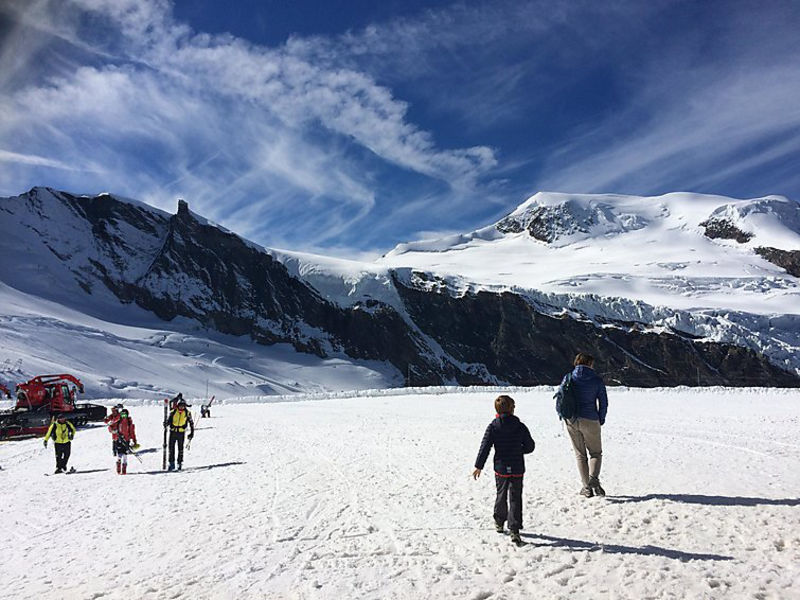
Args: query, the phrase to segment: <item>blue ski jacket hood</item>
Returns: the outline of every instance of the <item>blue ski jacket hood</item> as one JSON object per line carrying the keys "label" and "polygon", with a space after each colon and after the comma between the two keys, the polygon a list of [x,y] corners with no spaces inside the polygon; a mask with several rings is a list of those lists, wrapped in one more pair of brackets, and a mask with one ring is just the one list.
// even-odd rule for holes
{"label": "blue ski jacket hood", "polygon": [[[571,373],[578,404],[578,417],[581,418],[600,421],[601,426],[605,422],[608,404],[606,389],[602,380],[593,369],[585,365],[577,365]],[[567,380],[565,375],[562,385]]]}

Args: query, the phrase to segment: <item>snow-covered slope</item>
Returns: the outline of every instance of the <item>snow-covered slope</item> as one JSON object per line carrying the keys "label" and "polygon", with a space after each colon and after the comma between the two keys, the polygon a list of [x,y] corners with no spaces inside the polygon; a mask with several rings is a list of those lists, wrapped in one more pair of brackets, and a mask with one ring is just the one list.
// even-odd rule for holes
{"label": "snow-covered slope", "polygon": [[522,296],[547,314],[588,319],[602,326],[613,322],[635,324],[653,332],[675,331],[705,340],[738,345],[764,354],[785,368],[800,370],[800,272],[790,272],[765,258],[762,249],[777,249],[800,265],[800,203],[777,196],[743,200],[699,194],[675,193],[657,197],[537,193],[499,222],[472,232],[436,239],[401,244],[371,265],[287,252],[273,254],[330,299],[347,306],[369,297],[397,306],[396,287],[389,285],[392,276],[413,287],[459,296],[483,291],[497,294],[509,292]]}
{"label": "snow-covered slope", "polygon": [[[744,201],[724,197],[679,193],[656,197],[538,193],[496,224],[466,235],[399,245],[378,262],[392,268],[409,267],[460,280],[463,286],[534,290],[571,296],[592,294],[610,299],[622,298],[660,307],[684,310],[715,309],[741,311],[756,314],[800,314],[800,280],[754,252],[759,246],[800,251],[800,204],[778,196]],[[706,236],[706,224],[710,221],[728,222],[751,237],[745,242]]]}
{"label": "snow-covered slope", "polygon": [[401,384],[403,379],[396,370],[382,362],[333,357],[325,359],[296,351],[287,344],[264,346],[243,337],[227,336],[198,326],[196,322],[180,319],[167,323],[133,305],[103,304],[90,312],[109,311],[113,305],[117,313],[113,320],[104,320],[0,284],[0,382],[13,390],[13,385],[40,373],[70,373],[80,378],[85,386],[87,398],[109,397],[158,399],[181,392],[189,399],[228,398],[258,394],[282,394],[321,391],[368,389]]}
{"label": "snow-covered slope", "polygon": [[529,545],[518,549],[492,527],[494,484],[490,471],[474,482],[470,474],[484,428],[492,418],[495,392],[410,395],[215,407],[211,420],[201,420],[181,474],[161,472],[161,409],[157,406],[132,407],[144,463],[130,457],[128,476],[115,475],[106,428],[79,430],[70,461],[81,473],[46,477],[53,469],[53,454],[37,440],[0,444],[0,501],[4,517],[0,548],[5,596],[17,600],[96,598],[113,600],[187,598],[202,600],[267,598],[342,599],[496,598],[659,599],[797,598],[800,580],[800,472],[797,468],[800,432],[796,391],[695,389],[613,390],[604,434],[603,482],[607,498],[581,498],[572,451],[553,411],[550,388],[512,393],[519,417],[530,427],[537,449],[526,460],[523,538]]}
{"label": "snow-covered slope", "polygon": [[[656,198],[538,193],[498,223],[470,233],[437,240],[404,244],[372,264],[260,247],[192,213],[183,201],[174,216],[115,195],[81,196],[38,187],[27,193],[0,201],[0,252],[0,365],[24,364],[21,372],[0,374],[10,383],[44,371],[83,371],[93,396],[163,393],[165,372],[145,367],[152,358],[180,370],[182,388],[234,396],[250,393],[373,387],[380,384],[440,385],[445,383],[533,385],[557,380],[577,347],[602,355],[606,371],[625,384],[649,386],[675,384],[796,385],[800,374],[800,271],[800,210],[795,202],[777,197],[748,200],[674,193]],[[313,367],[319,360],[335,362],[342,377]],[[285,361],[310,367],[285,373],[279,365]]]}

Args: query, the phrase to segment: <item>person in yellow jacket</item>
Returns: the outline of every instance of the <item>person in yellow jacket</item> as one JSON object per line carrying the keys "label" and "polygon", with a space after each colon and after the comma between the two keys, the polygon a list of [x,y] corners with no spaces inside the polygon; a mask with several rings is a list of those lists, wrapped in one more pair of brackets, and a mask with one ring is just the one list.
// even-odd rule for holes
{"label": "person in yellow jacket", "polygon": [[71,451],[71,441],[74,437],[76,430],[75,426],[69,421],[67,421],[64,414],[59,414],[56,420],[52,421],[48,429],[43,442],[46,448],[49,439],[53,439],[54,443],[56,463],[55,474],[67,472],[67,465]]}
{"label": "person in yellow jacket", "polygon": [[194,425],[192,417],[187,407],[185,400],[179,394],[179,398],[175,407],[169,414],[165,427],[169,427],[169,437],[168,470],[171,471],[175,470],[175,449],[176,443],[178,448],[177,459],[177,470],[181,470],[183,461],[184,440],[187,427],[189,428],[188,440],[192,440],[194,433]]}

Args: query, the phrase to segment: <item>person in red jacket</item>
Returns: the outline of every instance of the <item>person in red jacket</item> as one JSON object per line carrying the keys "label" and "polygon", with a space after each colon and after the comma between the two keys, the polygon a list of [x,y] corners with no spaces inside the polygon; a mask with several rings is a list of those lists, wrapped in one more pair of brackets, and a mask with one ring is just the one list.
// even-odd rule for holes
{"label": "person in red jacket", "polygon": [[138,446],[135,430],[135,426],[129,414],[127,409],[123,408],[119,414],[119,418],[116,424],[116,430],[115,453],[117,457],[116,468],[118,474],[127,474],[127,455],[135,450]]}
{"label": "person in red jacket", "polygon": [[111,408],[111,413],[102,420],[108,425],[108,430],[112,435],[112,455],[116,457],[117,426],[120,416],[119,410],[123,407],[120,403]]}

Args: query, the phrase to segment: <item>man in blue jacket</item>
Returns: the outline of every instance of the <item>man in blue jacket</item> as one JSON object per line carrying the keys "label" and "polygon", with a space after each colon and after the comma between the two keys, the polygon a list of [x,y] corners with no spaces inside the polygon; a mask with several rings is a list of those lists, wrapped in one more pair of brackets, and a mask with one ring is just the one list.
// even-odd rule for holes
{"label": "man in blue jacket", "polygon": [[[602,460],[602,451],[601,428],[605,421],[608,405],[605,384],[593,369],[595,358],[587,353],[578,353],[573,362],[574,368],[571,373],[574,391],[577,401],[577,418],[565,421],[566,429],[573,446],[582,483],[581,495],[588,497],[596,495],[605,496],[605,491],[600,484],[599,477]],[[566,381],[567,375],[561,383],[562,389]]]}
{"label": "man in blue jacket", "polygon": [[516,544],[523,544],[519,532],[522,527],[522,486],[525,469],[524,454],[533,452],[535,444],[527,427],[514,415],[515,402],[510,396],[501,395],[495,401],[496,418],[489,424],[483,436],[473,473],[474,480],[479,477],[492,447],[494,447],[494,465],[497,494],[493,513],[496,529],[501,534],[507,519],[512,541]]}

